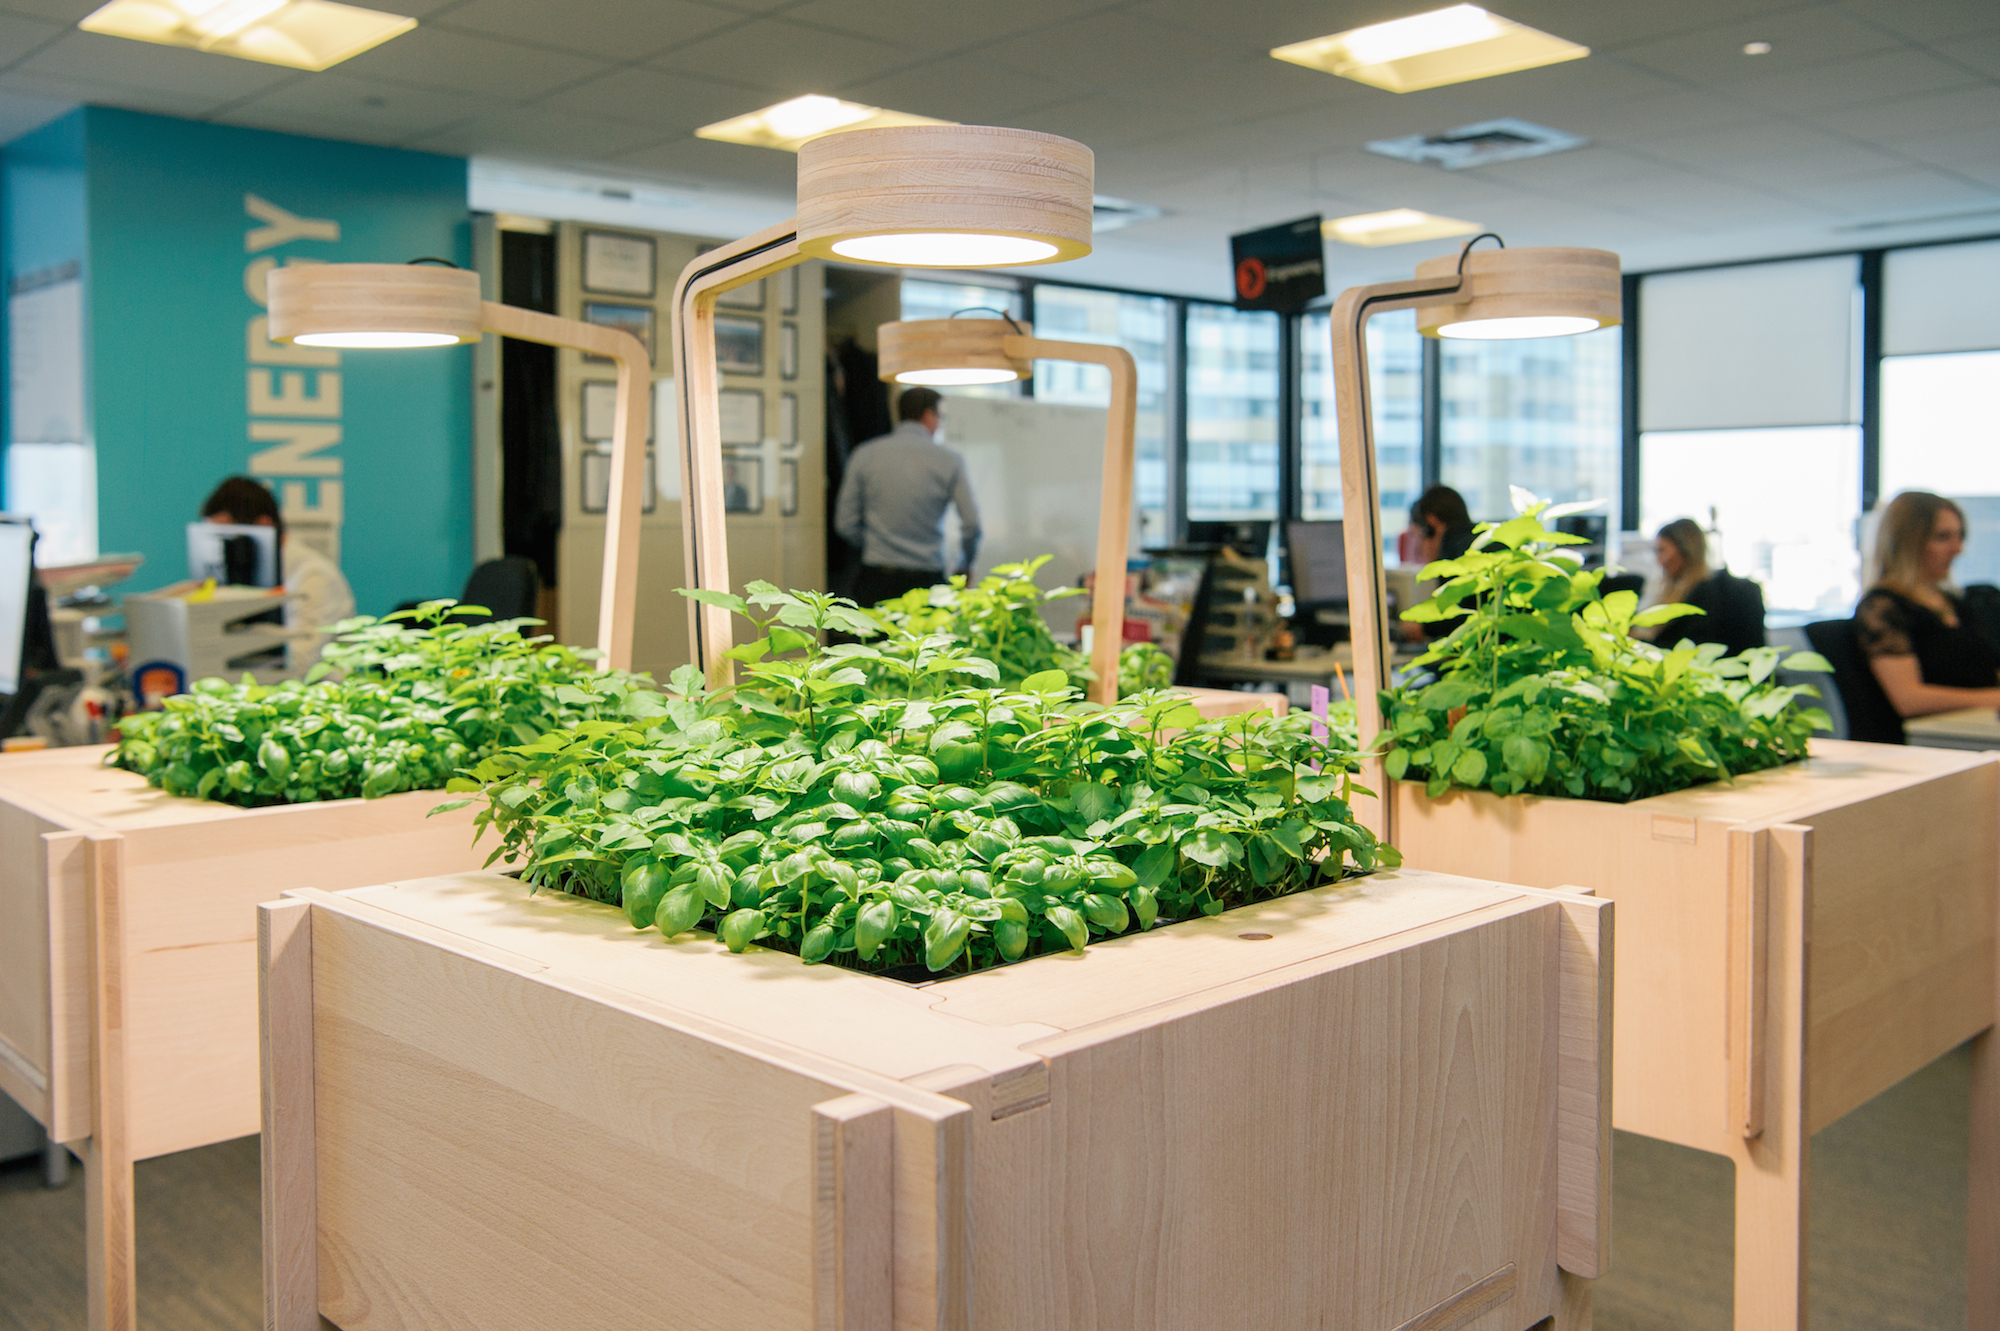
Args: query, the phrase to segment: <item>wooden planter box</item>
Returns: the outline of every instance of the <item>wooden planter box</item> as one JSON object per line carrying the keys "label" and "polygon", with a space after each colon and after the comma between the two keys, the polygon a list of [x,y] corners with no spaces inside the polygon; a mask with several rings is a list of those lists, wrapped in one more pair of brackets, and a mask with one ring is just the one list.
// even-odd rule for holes
{"label": "wooden planter box", "polygon": [[427,820],[441,796],[432,792],[251,810],[165,795],[134,774],[101,766],[109,745],[0,756],[0,1087],[86,1159],[91,1327],[133,1326],[131,1168],[132,1162],[260,1131],[256,987],[256,905],[286,885],[307,881],[333,888],[363,885],[418,864],[440,874],[478,866],[489,848],[473,849],[469,809]]}
{"label": "wooden planter box", "polygon": [[1996,1017],[1996,888],[2000,888],[2000,764],[1992,755],[1816,740],[1807,763],[1623,805],[1457,791],[1430,801],[1416,783],[1395,783],[1395,841],[1410,865],[1443,872],[1481,871],[1531,885],[1581,884],[1618,903],[1616,1127],[1728,1156],[1736,1162],[1736,1326],[1757,1331],[1804,1325],[1809,1135],[1975,1035],[1971,1253],[1972,1326],[2000,1327],[2000,1054],[1991,1033]]}
{"label": "wooden planter box", "polygon": [[617,910],[481,872],[335,893],[306,888],[264,907],[266,1326],[278,1331],[459,1326],[559,1329],[670,1326],[679,1331],[1059,1331],[1063,1328],[1333,1328],[1390,1331],[1588,1326],[1588,1284],[1607,1256],[1609,905],[1597,898],[1403,871],[966,977],[914,986],[758,950],[636,936]]}

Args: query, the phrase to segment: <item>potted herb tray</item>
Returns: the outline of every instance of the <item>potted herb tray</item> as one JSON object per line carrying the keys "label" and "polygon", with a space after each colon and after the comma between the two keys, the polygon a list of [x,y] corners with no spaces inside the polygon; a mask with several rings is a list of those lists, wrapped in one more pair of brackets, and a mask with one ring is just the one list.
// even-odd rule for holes
{"label": "potted herb tray", "polygon": [[1590,897],[1408,870],[1369,876],[970,975],[911,985],[754,946],[736,956],[712,939],[636,935],[620,909],[478,872],[340,892],[303,887],[261,908],[267,1323],[275,1331],[467,1326],[869,1329],[1262,1326],[1576,1328],[1589,1325],[1588,1284],[1608,1258],[1610,905]]}
{"label": "potted herb tray", "polygon": [[1996,899],[2000,899],[2000,764],[1993,755],[1813,739],[1808,760],[1623,804],[1457,790],[1429,799],[1421,782],[1393,782],[1394,839],[1407,864],[1445,873],[1484,872],[1531,885],[1583,884],[1618,904],[1616,1127],[1727,1156],[1736,1164],[1735,1325],[1760,1330],[1804,1326],[1809,1136],[1966,1040],[1977,1038],[1972,1111],[1975,1159],[1971,1182],[1970,1325],[2000,1325],[2000,1174],[1990,1163],[2000,1144],[2000,1045],[1996,1045]]}
{"label": "potted herb tray", "polygon": [[256,1021],[255,906],[284,885],[308,881],[331,888],[361,886],[416,865],[436,874],[476,867],[486,854],[474,848],[470,811],[429,818],[440,797],[428,791],[251,809],[164,793],[135,773],[103,766],[109,745],[0,756],[0,1082],[0,1087],[86,1160],[89,1317],[93,1331],[134,1326],[132,1162],[254,1133],[260,1127]]}

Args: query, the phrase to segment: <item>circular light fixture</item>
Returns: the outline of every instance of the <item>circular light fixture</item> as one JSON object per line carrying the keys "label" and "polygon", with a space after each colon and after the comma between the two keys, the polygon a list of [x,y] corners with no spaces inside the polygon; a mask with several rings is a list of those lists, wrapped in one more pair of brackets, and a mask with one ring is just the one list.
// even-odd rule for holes
{"label": "circular light fixture", "polygon": [[1088,147],[1057,136],[1003,128],[957,125],[917,125],[851,130],[810,140],[799,150],[797,235],[800,251],[810,256],[893,266],[970,267],[1028,265],[1078,258],[1090,252],[1094,159]]}
{"label": "circular light fixture", "polygon": [[385,332],[332,332],[297,335],[290,340],[300,345],[338,348],[410,348],[457,345],[460,338],[448,333]]}
{"label": "circular light fixture", "polygon": [[1048,261],[1058,254],[1058,246],[1042,240],[1008,235],[977,233],[886,233],[852,237],[831,243],[832,254],[861,262],[902,266],[935,267],[974,267],[1034,264]]}
{"label": "circular light fixture", "polygon": [[1032,329],[1008,319],[979,318],[902,321],[881,325],[878,332],[878,373],[883,380],[900,384],[933,387],[1001,383],[1029,377],[1032,363],[1007,356],[1004,345],[1009,336],[1032,336]]}
{"label": "circular light fixture", "polygon": [[1417,309],[1418,329],[1424,336],[1474,340],[1497,340],[1570,335],[1622,323],[1622,287],[1618,255],[1595,249],[1545,247],[1470,251],[1434,258],[1417,265],[1418,278],[1445,278],[1459,271],[1464,278],[1461,290],[1446,303],[1420,305]]}
{"label": "circular light fixture", "polygon": [[938,387],[984,385],[1016,381],[1022,377],[1012,370],[970,368],[958,369],[941,368],[937,369],[904,371],[894,375],[894,382],[904,385]]}
{"label": "circular light fixture", "polygon": [[1470,340],[1502,340],[1564,336],[1595,330],[1602,325],[1593,317],[1559,316],[1521,316],[1457,322],[1441,325],[1436,332],[1437,337]]}
{"label": "circular light fixture", "polygon": [[290,265],[272,270],[267,281],[269,336],[275,342],[347,348],[409,348],[474,342],[480,339],[481,307],[479,276],[469,270],[421,264],[355,264]]}

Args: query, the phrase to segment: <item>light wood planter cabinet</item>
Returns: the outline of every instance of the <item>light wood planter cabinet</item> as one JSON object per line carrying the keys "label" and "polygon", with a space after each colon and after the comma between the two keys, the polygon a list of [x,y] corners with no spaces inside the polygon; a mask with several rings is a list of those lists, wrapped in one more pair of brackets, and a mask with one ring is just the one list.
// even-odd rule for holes
{"label": "light wood planter cabinet", "polygon": [[1588,1326],[1588,1283],[1607,1259],[1611,906],[1599,899],[1429,873],[1386,874],[971,976],[912,986],[758,949],[733,957],[711,940],[637,937],[617,910],[484,873],[421,879],[341,893],[304,889],[263,907],[267,1325],[277,1331],[442,1327],[562,1329],[671,1326],[678,1331],[1060,1331],[1064,1328],[1342,1328],[1346,1331],[1517,1331]]}
{"label": "light wood planter cabinet", "polygon": [[1996,1046],[1996,902],[2000,880],[2000,764],[1993,755],[1816,740],[1807,763],[1625,805],[1454,792],[1433,802],[1413,783],[1396,783],[1396,842],[1409,864],[1441,872],[1482,871],[1527,884],[1588,886],[1618,904],[1615,1125],[1623,1129],[1725,1155],[1736,1163],[1735,1325],[1743,1331],[1772,1331],[1804,1325],[1809,1136],[1966,1040],[1980,1037],[1975,1049],[1970,1277],[1972,1327],[2000,1327],[2000,1046]]}
{"label": "light wood planter cabinet", "polygon": [[134,1161],[259,1132],[256,905],[289,884],[356,887],[420,864],[436,874],[476,867],[487,849],[473,850],[470,811],[426,819],[441,798],[433,792],[252,810],[165,795],[132,773],[101,766],[108,745],[0,756],[0,1087],[86,1160],[91,1327],[126,1331],[134,1325],[131,1182]]}

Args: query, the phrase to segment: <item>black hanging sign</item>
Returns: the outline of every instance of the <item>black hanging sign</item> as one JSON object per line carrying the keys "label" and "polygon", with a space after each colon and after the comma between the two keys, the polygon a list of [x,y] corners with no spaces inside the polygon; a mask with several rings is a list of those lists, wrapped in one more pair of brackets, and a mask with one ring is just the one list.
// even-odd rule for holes
{"label": "black hanging sign", "polygon": [[1297,313],[1326,292],[1322,220],[1319,214],[1231,237],[1236,309]]}

